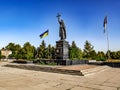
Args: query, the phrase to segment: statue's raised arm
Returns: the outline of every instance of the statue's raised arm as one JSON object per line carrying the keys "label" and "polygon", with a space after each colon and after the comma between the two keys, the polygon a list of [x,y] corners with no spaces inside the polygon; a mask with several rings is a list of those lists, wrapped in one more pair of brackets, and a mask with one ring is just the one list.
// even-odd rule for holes
{"label": "statue's raised arm", "polygon": [[58,12],[57,18],[58,16],[58,21],[60,25],[59,30],[59,35],[61,39],[62,40],[66,39],[66,28],[63,20],[60,20],[60,16],[61,16]]}
{"label": "statue's raised arm", "polygon": [[62,16],[58,13],[57,17],[58,19],[59,25],[60,23],[60,16]]}

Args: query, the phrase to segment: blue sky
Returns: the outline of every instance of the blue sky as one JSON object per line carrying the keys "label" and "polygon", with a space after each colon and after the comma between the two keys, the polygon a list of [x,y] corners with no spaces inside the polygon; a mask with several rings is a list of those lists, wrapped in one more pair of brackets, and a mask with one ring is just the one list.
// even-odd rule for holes
{"label": "blue sky", "polygon": [[[120,50],[120,40],[119,42],[120,37],[119,32],[120,34],[120,0],[0,0],[0,48],[4,47],[5,46],[10,42],[11,42],[22,45],[26,42],[30,42],[33,45],[37,47],[38,47],[43,39],[47,44],[49,43],[55,46],[56,43],[59,39],[59,25],[56,17],[58,12],[62,15],[61,17],[64,21],[66,26],[67,34],[67,39],[71,45],[72,40],[74,40],[78,46],[82,49],[84,48],[85,41],[88,40],[93,45],[95,50],[98,51],[107,51],[107,43],[105,34],[103,32],[103,21],[105,16],[107,15],[108,17],[108,22],[107,29],[108,27],[109,36],[110,50],[115,51]],[[45,30],[49,29],[49,35],[46,37],[42,39],[39,38],[39,35],[45,31]]]}

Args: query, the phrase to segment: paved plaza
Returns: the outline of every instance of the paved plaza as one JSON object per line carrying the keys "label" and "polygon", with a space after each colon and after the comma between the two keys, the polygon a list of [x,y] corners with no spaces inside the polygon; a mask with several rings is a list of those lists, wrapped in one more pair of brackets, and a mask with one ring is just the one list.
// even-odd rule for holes
{"label": "paved plaza", "polygon": [[15,68],[5,67],[3,66],[5,63],[0,62],[0,90],[120,90],[120,68],[114,68],[110,67],[104,71],[98,72],[90,75],[84,76],[69,75],[63,74],[53,73],[47,72],[35,71],[31,70],[27,70]]}

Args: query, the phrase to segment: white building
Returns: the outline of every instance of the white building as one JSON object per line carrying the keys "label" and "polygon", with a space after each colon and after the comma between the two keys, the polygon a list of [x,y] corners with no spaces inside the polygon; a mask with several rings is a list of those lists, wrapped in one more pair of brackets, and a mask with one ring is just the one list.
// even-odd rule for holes
{"label": "white building", "polygon": [[3,60],[7,60],[9,55],[12,54],[12,51],[3,49],[2,51],[1,49],[1,55],[6,57],[6,59],[0,59]]}

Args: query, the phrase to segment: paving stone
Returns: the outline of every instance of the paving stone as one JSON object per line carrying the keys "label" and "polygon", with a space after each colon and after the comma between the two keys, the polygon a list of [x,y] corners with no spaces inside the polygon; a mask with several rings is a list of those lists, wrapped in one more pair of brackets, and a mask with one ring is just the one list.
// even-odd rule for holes
{"label": "paving stone", "polygon": [[31,86],[32,90],[42,90],[47,89],[52,87],[48,85],[47,86],[44,82],[43,84],[35,85],[36,86]]}
{"label": "paving stone", "polygon": [[112,87],[120,87],[120,84],[114,83],[109,83],[107,82],[101,85]]}
{"label": "paving stone", "polygon": [[93,90],[93,89],[82,87],[75,87],[71,89],[69,90]]}
{"label": "paving stone", "polygon": [[59,90],[68,90],[73,87],[73,85],[67,84],[60,84],[54,87],[61,89]]}
{"label": "paving stone", "polygon": [[[61,90],[60,88],[52,87],[51,88],[45,89],[43,90]],[[66,90],[67,89],[62,89],[62,90]]]}
{"label": "paving stone", "polygon": [[98,89],[105,90],[117,90],[117,88],[113,87],[101,86],[100,85]]}
{"label": "paving stone", "polygon": [[14,68],[4,67],[0,65],[0,90],[120,90],[120,69],[118,68],[112,68],[108,70],[88,76],[79,76],[69,75],[54,73],[45,72],[37,71],[26,70]]}
{"label": "paving stone", "polygon": [[[34,90],[32,88],[28,87],[7,87],[7,90]],[[35,89],[38,90],[40,89]],[[1,90],[1,89],[0,88],[0,90]]]}
{"label": "paving stone", "polygon": [[0,87],[0,90],[8,90],[8,89]]}

